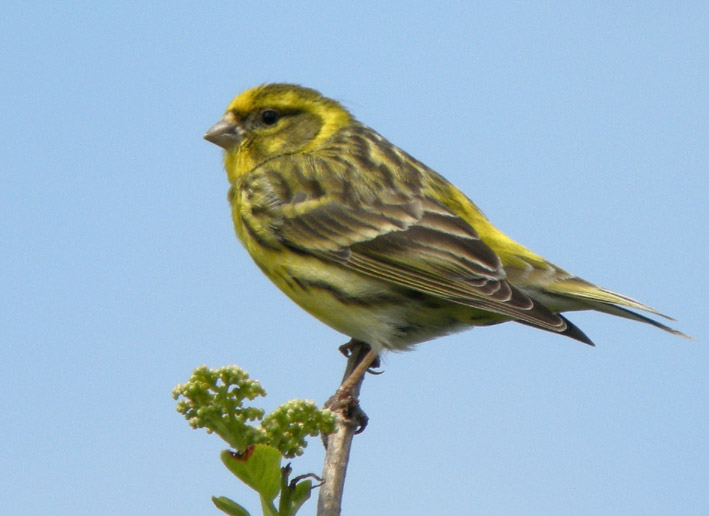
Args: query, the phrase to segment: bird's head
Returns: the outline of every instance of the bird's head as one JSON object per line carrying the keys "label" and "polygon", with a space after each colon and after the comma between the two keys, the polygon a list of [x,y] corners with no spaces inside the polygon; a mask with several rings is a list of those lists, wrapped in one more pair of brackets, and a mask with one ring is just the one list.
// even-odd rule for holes
{"label": "bird's head", "polygon": [[[351,122],[352,118],[348,111],[335,101],[324,97],[315,90],[295,85],[278,83],[263,85],[247,90],[235,97],[228,107],[225,114],[205,135],[205,139],[224,148],[226,152],[227,170],[236,170],[245,173],[267,160],[282,155],[316,150],[329,138]],[[234,168],[228,165],[233,160]]]}

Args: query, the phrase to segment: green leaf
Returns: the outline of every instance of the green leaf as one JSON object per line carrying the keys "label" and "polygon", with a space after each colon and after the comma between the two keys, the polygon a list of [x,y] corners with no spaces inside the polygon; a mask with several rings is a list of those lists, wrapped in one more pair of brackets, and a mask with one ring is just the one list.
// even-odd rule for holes
{"label": "green leaf", "polygon": [[270,501],[274,500],[280,490],[281,478],[281,455],[278,450],[270,446],[262,444],[257,444],[248,447],[244,453],[240,454],[227,450],[221,453],[221,458],[226,467],[237,477],[260,494],[266,500]]}
{"label": "green leaf", "polygon": [[212,500],[216,507],[222,511],[230,516],[250,516],[250,513],[244,508],[240,505],[230,499],[226,497],[212,497]]}
{"label": "green leaf", "polygon": [[303,504],[310,498],[312,490],[312,482],[309,480],[304,480],[297,483],[293,491],[291,502],[291,510],[290,514],[294,515]]}

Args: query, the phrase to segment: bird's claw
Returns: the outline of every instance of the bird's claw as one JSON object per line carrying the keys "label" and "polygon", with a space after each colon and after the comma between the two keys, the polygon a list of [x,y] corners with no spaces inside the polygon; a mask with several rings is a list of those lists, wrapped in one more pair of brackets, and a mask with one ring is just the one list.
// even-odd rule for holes
{"label": "bird's claw", "polygon": [[347,424],[355,427],[355,434],[359,434],[363,432],[368,424],[369,419],[365,412],[360,407],[358,398],[347,392],[343,392],[339,390],[325,403],[324,407],[332,411],[340,414]]}

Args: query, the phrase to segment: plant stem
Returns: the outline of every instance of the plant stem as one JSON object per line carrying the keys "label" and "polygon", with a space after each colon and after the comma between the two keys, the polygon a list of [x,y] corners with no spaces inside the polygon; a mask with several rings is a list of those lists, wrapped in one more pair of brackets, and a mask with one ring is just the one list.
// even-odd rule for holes
{"label": "plant stem", "polygon": [[319,489],[317,516],[339,516],[341,512],[342,495],[352,440],[360,425],[351,418],[352,404],[355,403],[355,411],[359,410],[356,405],[361,386],[364,379],[364,373],[353,385],[348,386],[351,397],[350,403],[338,403],[338,396],[342,395],[342,387],[351,377],[356,368],[366,359],[371,362],[372,353],[368,344],[353,340],[346,346],[350,353],[348,359],[341,386],[328,404],[333,403],[337,414],[336,431],[326,436],[326,453],[322,476],[323,484]]}

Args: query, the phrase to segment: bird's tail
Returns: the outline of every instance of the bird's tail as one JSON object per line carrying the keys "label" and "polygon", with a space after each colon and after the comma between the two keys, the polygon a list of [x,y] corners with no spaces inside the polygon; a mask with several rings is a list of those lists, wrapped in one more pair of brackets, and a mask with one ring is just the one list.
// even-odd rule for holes
{"label": "bird's tail", "polygon": [[626,296],[592,284],[579,278],[573,278],[550,285],[545,289],[547,293],[560,296],[575,301],[568,309],[573,310],[585,310],[590,309],[649,324],[675,335],[694,340],[694,338],[651,318],[636,312],[630,309],[641,310],[670,320],[674,319],[645,304]]}

